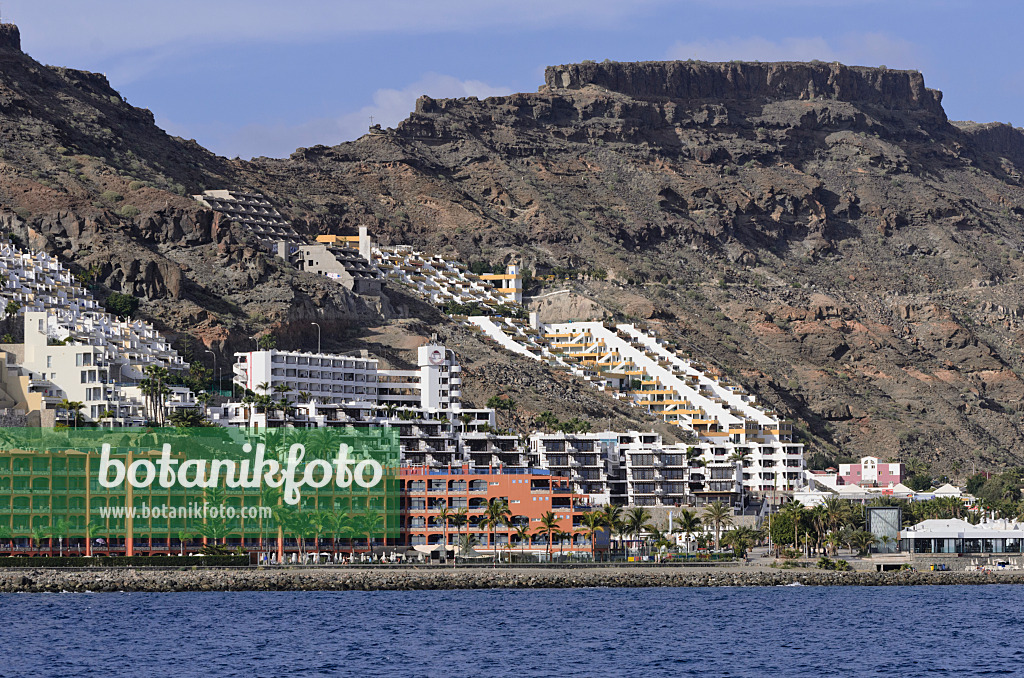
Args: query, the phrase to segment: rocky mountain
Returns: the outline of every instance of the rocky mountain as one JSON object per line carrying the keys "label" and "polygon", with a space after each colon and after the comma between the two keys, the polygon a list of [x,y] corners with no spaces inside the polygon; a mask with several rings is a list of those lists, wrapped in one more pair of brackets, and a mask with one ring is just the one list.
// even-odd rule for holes
{"label": "rocky mountain", "polygon": [[[243,345],[253,333],[268,327],[300,344],[302,327],[317,312],[349,331],[329,333],[336,348],[400,349],[409,338],[436,331],[453,341],[462,335],[443,318],[391,288],[379,302],[351,296],[260,255],[244,237],[183,196],[207,188],[226,186],[259,190],[275,199],[297,228],[312,236],[367,225],[378,240],[495,264],[517,258],[538,275],[532,304],[548,319],[628,318],[644,322],[729,372],[767,401],[796,418],[812,451],[832,460],[868,453],[921,461],[940,469],[975,461],[981,468],[1020,463],[1024,431],[1021,351],[1024,132],[1006,125],[950,122],[920,73],[817,63],[604,62],[550,67],[540,91],[486,99],[420,100],[407,121],[339,146],[301,149],[284,160],[228,161],[156,128],[149,112],[128,106],[98,75],[41,66],[22,53],[10,26],[0,38],[0,222],[16,236],[56,253],[96,280],[99,291],[126,290],[144,299],[141,309],[168,329],[220,350]],[[530,411],[564,399],[543,375],[467,339],[467,368],[509,383]],[[623,416],[600,399],[586,406],[595,418]]]}
{"label": "rocky mountain", "polygon": [[181,334],[183,350],[201,344],[226,352],[253,345],[247,340],[273,320],[281,323],[308,322],[319,316],[327,327],[342,328],[380,320],[389,310],[355,297],[334,284],[297,271],[259,252],[240,228],[217,219],[188,196],[205,188],[233,187],[246,181],[242,166],[208,152],[194,142],[171,137],[158,128],[150,111],[129,106],[102,75],[41,65],[21,51],[18,27],[0,24],[0,228],[25,245],[57,254],[90,285],[101,300],[113,291],[131,294],[143,300],[140,310],[172,334]]}
{"label": "rocky mountain", "polygon": [[948,122],[938,93],[926,88],[920,73],[829,64],[668,62],[581,64],[551,67],[539,92],[487,99],[419,100],[413,114],[398,126],[337,147],[301,149],[286,161],[257,160],[264,186],[292,196],[312,232],[328,232],[366,222],[383,241],[415,243],[430,250],[493,263],[519,257],[529,269],[583,272],[559,295],[538,287],[536,306],[552,320],[609,315],[643,319],[721,365],[771,402],[801,420],[812,443],[833,458],[871,453],[945,466],[954,459],[991,464],[1017,463],[1022,439],[1020,334],[1022,307],[1022,131],[1005,125]]}

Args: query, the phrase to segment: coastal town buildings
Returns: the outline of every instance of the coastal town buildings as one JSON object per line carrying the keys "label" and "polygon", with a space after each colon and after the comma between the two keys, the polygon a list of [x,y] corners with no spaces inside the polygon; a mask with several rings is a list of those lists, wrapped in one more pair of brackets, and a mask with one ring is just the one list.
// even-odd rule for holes
{"label": "coastal town buildings", "polygon": [[[440,555],[441,545],[446,544],[451,558],[460,541],[469,535],[473,550],[491,553],[512,551],[532,554],[591,552],[590,538],[578,531],[582,524],[582,514],[592,509],[584,497],[573,492],[566,478],[546,470],[527,468],[485,468],[457,465],[442,470],[405,466],[401,469],[404,542],[422,552]],[[493,528],[485,523],[485,511],[489,502],[496,499],[505,501],[513,518]],[[440,518],[444,509],[454,512],[464,510],[467,522],[457,529]],[[542,518],[549,513],[554,515],[558,532],[550,541],[542,525]],[[518,527],[526,528],[527,536],[519,536]]]}

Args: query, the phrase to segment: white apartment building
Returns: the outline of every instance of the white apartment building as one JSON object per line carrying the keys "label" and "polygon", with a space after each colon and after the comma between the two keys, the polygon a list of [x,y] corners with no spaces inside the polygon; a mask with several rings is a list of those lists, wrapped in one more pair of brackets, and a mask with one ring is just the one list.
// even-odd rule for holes
{"label": "white apartment building", "polygon": [[[185,368],[181,359],[152,327],[141,321],[120,321],[107,314],[91,312],[82,316],[60,315],[52,311],[29,311],[24,314],[24,344],[6,346],[22,367],[31,373],[30,387],[37,387],[47,403],[52,405],[63,399],[84,403],[82,414],[89,421],[105,420],[115,425],[141,425],[145,423],[144,399],[138,385],[145,377],[144,368],[151,364],[177,369]],[[186,389],[174,388],[168,401],[192,406],[195,397]],[[106,412],[114,413],[112,417],[101,417]]]}
{"label": "white apartment building", "polygon": [[605,431],[593,433],[534,433],[529,437],[530,460],[535,465],[569,477],[574,492],[588,495],[593,504],[615,503],[642,506],[673,506],[700,505],[718,500],[734,504],[740,503],[743,491],[742,462],[725,454],[724,449],[705,445],[690,446],[679,444],[665,446],[660,435],[653,432],[621,432]]}
{"label": "white apartment building", "polygon": [[426,344],[417,350],[418,368],[409,370],[380,370],[377,359],[333,354],[269,350],[236,353],[236,362],[233,369],[235,383],[260,395],[271,395],[278,401],[283,397],[292,404],[306,400],[339,405],[360,401],[379,406],[408,407],[430,410],[449,410],[459,408],[461,401],[461,369],[453,352],[438,344]]}

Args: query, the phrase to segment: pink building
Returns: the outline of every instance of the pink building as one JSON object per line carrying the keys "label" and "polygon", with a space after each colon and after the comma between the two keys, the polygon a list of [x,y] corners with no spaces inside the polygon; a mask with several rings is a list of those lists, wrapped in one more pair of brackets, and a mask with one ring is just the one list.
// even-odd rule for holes
{"label": "pink building", "polygon": [[859,464],[839,464],[839,477],[842,484],[850,485],[887,486],[901,483],[906,476],[906,471],[902,463],[880,463],[876,457],[863,457]]}

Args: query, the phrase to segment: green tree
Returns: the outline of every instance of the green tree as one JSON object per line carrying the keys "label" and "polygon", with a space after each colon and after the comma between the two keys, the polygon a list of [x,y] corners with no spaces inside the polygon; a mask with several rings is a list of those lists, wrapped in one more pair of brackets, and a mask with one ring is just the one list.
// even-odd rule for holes
{"label": "green tree", "polygon": [[277,348],[277,339],[271,334],[264,334],[259,337],[258,344],[259,349],[264,350],[271,350]]}
{"label": "green tree", "polygon": [[443,550],[440,556],[441,560],[445,560],[447,556],[447,550],[448,542],[447,533],[450,522],[455,513],[448,505],[442,507],[438,514],[438,520],[441,524],[442,528],[442,536]]}
{"label": "green tree", "polygon": [[560,423],[557,417],[550,411],[544,411],[537,416],[534,421],[535,425],[540,427],[545,432],[550,432],[556,429]]}
{"label": "green tree", "polygon": [[373,510],[368,510],[356,517],[356,529],[357,533],[365,537],[367,541],[367,549],[372,554],[372,542],[374,535],[380,532],[384,518],[381,514]]}
{"label": "green tree", "polygon": [[106,309],[113,314],[123,319],[128,318],[134,315],[139,305],[139,300],[132,295],[117,292],[113,292],[107,298],[105,304]]}
{"label": "green tree", "polygon": [[5,315],[9,317],[16,315],[19,311],[21,307],[20,303],[14,300],[7,301],[5,308]]}
{"label": "green tree", "polygon": [[639,540],[643,532],[650,532],[652,528],[650,524],[651,515],[649,510],[643,507],[633,507],[627,512],[625,520],[625,529],[627,534],[632,535],[635,539]]}
{"label": "green tree", "polygon": [[206,420],[204,413],[194,408],[175,408],[171,413],[168,419],[168,423],[177,428],[187,428],[208,427],[213,425]]}
{"label": "green tree", "polygon": [[870,550],[878,541],[877,537],[873,534],[865,530],[857,530],[851,537],[850,543],[857,548],[859,555],[866,555]]}
{"label": "green tree", "polygon": [[489,397],[485,407],[493,409],[499,413],[504,413],[505,423],[504,429],[511,429],[513,414],[517,404],[515,400],[508,396],[502,396],[497,395]]}

